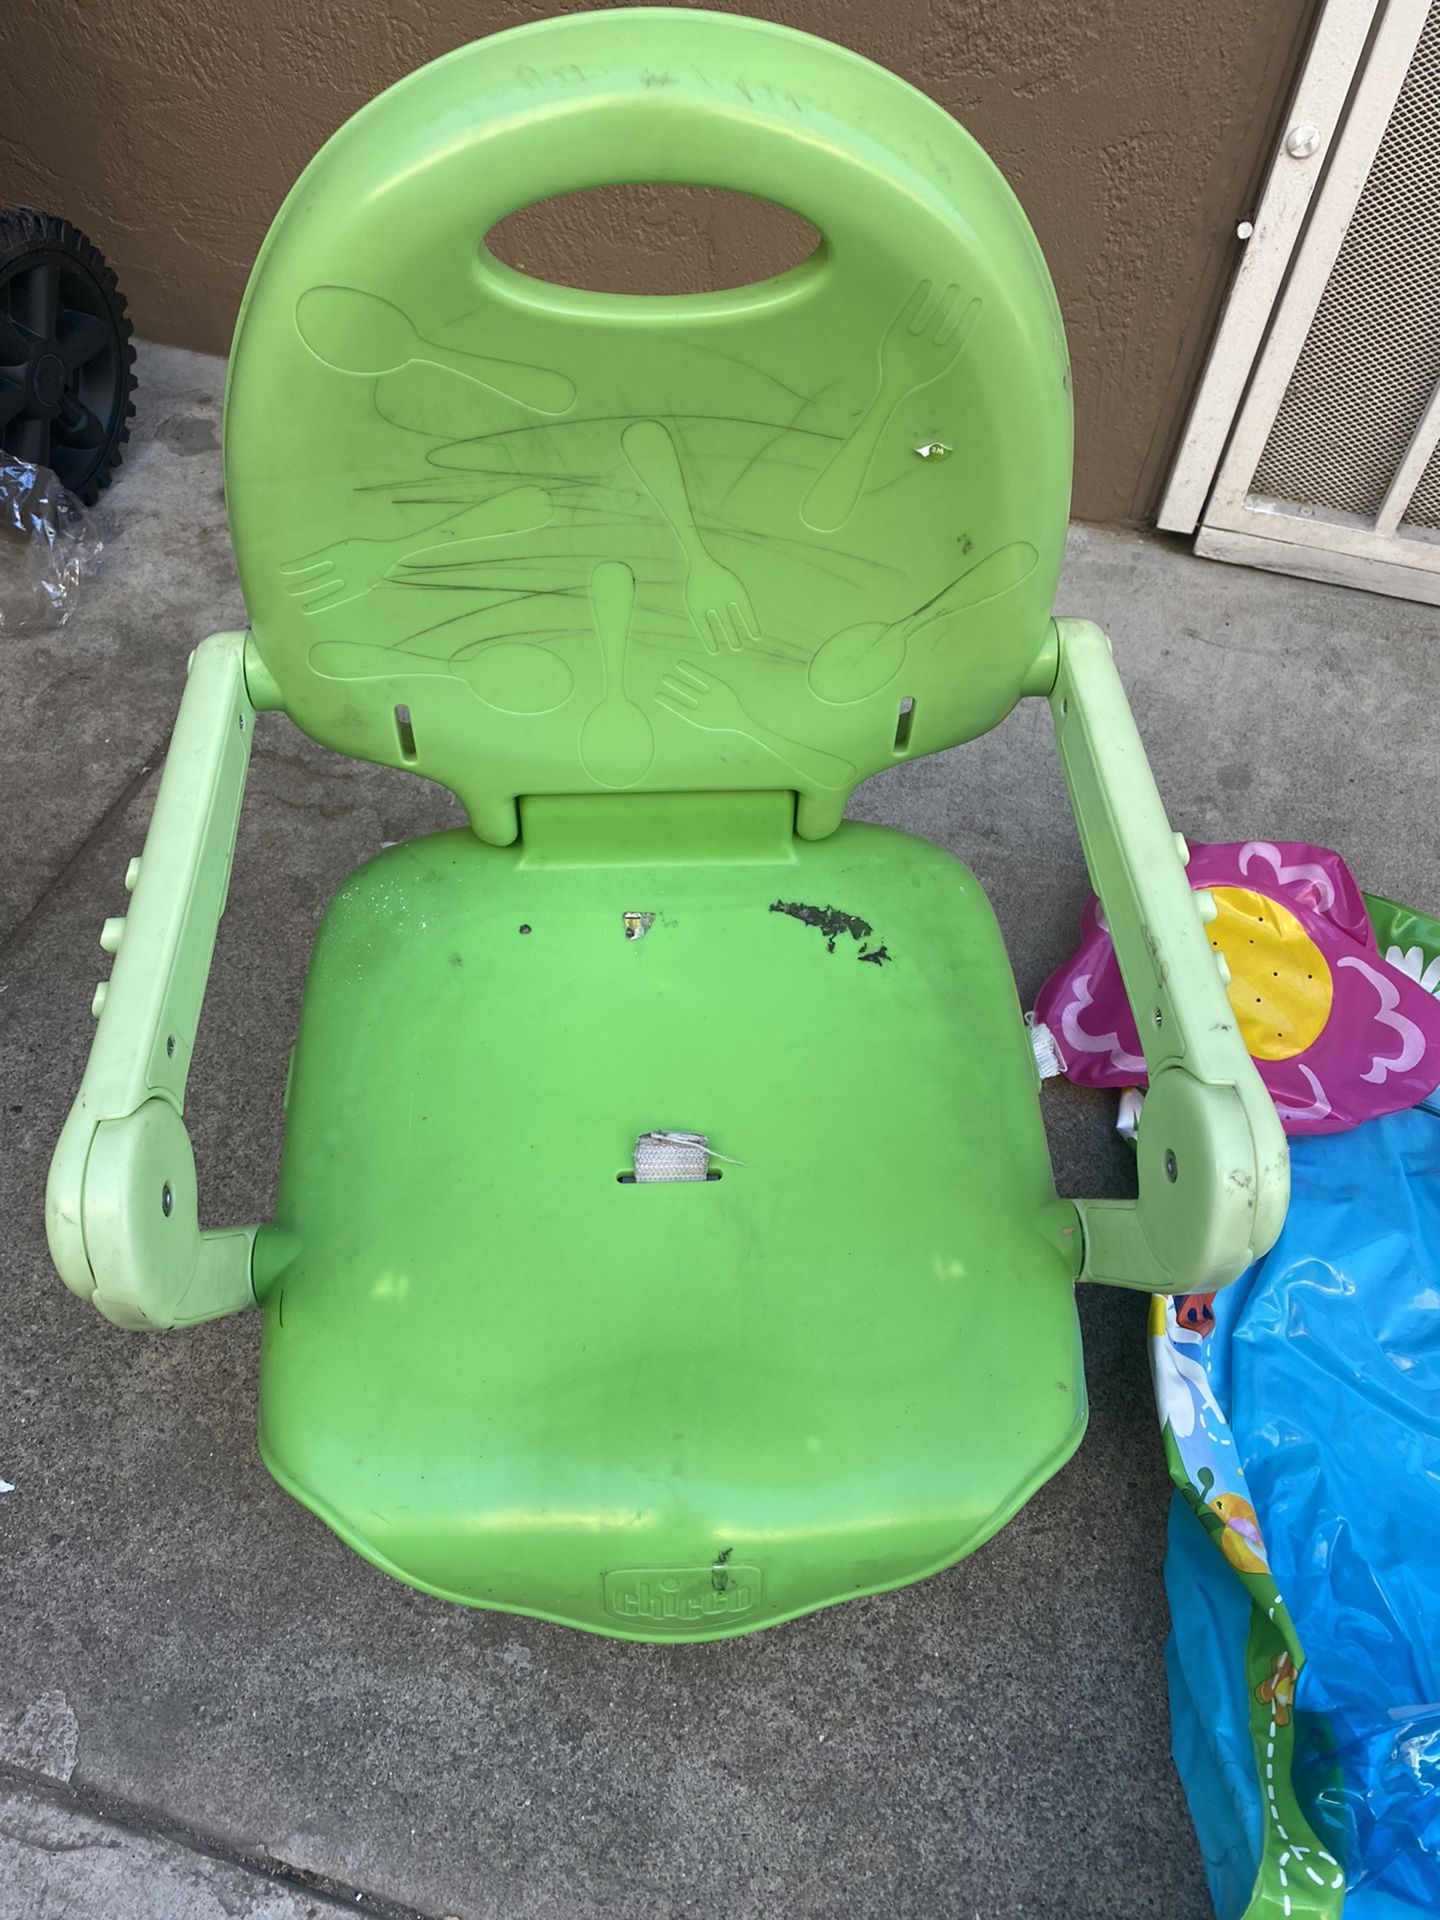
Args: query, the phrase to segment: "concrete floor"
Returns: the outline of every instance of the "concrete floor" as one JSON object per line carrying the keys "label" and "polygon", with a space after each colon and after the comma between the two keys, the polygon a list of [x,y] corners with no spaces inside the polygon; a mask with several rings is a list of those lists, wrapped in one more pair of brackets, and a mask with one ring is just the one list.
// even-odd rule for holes
{"label": "concrete floor", "polygon": [[[122,1335],[65,1292],[49,1267],[41,1223],[45,1165],[89,1046],[100,918],[122,910],[125,860],[139,850],[189,647],[209,629],[241,622],[218,478],[220,362],[157,349],[143,355],[136,445],[105,506],[106,567],[63,632],[0,640],[0,806],[8,852],[0,882],[0,1097],[5,1268],[0,1523],[0,1760],[43,1838],[0,1892],[0,1916],[87,1909],[78,1898],[43,1908],[25,1873],[55,1872],[56,1780],[86,1809],[288,1871],[293,1889],[319,1874],[363,1906],[509,1920],[671,1915],[1144,1916],[1200,1920],[1210,1908],[1168,1749],[1161,1566],[1167,1489],[1150,1396],[1141,1298],[1097,1290],[1082,1300],[1093,1416],[1081,1453],[989,1547],[941,1578],[736,1642],[691,1649],[617,1645],[537,1623],[450,1608],[394,1584],[356,1558],[267,1479],[253,1446],[257,1316],[170,1338]],[[1060,605],[1108,625],[1174,823],[1192,838],[1311,837],[1342,850],[1367,885],[1433,908],[1440,898],[1432,610],[1195,561],[1171,542],[1076,530]],[[314,925],[340,877],[378,846],[456,819],[454,803],[406,776],[331,759],[275,716],[260,725],[239,853],[190,1090],[205,1219],[264,1218],[276,1168],[286,1056]],[[996,902],[1024,997],[1067,952],[1086,887],[1042,708],[1031,702],[984,742],[882,775],[859,792],[851,812],[925,834],[970,860]],[[1061,1191],[1123,1191],[1129,1168],[1109,1130],[1110,1102],[1051,1084],[1045,1097]],[[170,1912],[141,1896],[95,1896],[106,1915]]]}

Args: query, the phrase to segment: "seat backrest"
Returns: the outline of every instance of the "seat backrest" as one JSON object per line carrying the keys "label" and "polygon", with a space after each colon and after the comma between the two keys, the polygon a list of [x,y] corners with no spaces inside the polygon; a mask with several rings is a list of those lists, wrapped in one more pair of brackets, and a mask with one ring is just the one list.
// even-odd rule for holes
{"label": "seat backrest", "polygon": [[[854,784],[890,762],[974,737],[1006,714],[1044,654],[1068,511],[1072,416],[1063,328],[1042,254],[1018,204],[988,157],[942,109],[893,75],[830,43],[767,23],[688,9],[575,14],[497,35],[422,69],[363,108],[317,155],[286,200],[257,259],[237,328],[226,407],[225,467],[233,540],[257,649],[287,711],[315,739],[357,757],[409,767],[457,791],[481,836],[504,844],[516,832],[516,795],[628,791],[795,790],[802,833],[828,832]],[[488,230],[518,207],[577,188],[648,181],[720,187],[763,197],[805,215],[823,237],[816,254],[778,277],[730,291],[674,296],[613,295],[554,286],[507,268],[485,246]]]}

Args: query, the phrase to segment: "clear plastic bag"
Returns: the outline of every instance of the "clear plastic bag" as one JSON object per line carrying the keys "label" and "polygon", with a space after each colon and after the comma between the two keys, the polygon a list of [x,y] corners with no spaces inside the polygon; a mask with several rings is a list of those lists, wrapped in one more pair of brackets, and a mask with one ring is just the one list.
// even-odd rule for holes
{"label": "clear plastic bag", "polygon": [[94,572],[103,549],[92,516],[49,469],[37,467],[0,451],[0,634],[6,635],[62,627],[75,608],[83,579]]}

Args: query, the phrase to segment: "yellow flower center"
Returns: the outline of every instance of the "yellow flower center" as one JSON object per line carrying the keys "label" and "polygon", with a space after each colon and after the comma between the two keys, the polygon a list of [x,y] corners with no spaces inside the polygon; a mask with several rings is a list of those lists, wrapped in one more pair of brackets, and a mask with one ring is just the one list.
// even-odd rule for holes
{"label": "yellow flower center", "polygon": [[1245,887],[1212,888],[1218,916],[1208,929],[1212,948],[1224,956],[1230,971],[1229,999],[1250,1055],[1269,1062],[1291,1058],[1310,1047],[1325,1027],[1333,1000],[1332,974],[1325,958],[1293,912],[1280,903]]}

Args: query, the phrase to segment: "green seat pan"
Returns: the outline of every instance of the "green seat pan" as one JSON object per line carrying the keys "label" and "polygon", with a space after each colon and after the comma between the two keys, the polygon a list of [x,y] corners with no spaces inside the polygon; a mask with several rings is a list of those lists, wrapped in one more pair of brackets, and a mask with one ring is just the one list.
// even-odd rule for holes
{"label": "green seat pan", "polygon": [[[1103,634],[1051,616],[1067,528],[1072,422],[1065,335],[1044,260],[1012,192],[973,140],[923,94],[848,51],[771,24],[694,10],[619,9],[548,20],[459,50],[368,104],[305,169],[262,246],[238,322],[225,404],[226,501],[250,626],[198,648],[126,920],[110,922],[96,1044],[51,1169],[49,1241],[65,1281],[123,1327],[173,1327],[261,1305],[260,1445],[275,1476],[376,1564],[433,1593],[627,1637],[703,1639],[747,1630],[935,1571],[983,1542],[1076,1446],[1086,1418],[1074,1282],[1181,1288],[1225,1284],[1275,1235],[1284,1206],[1284,1140],[1239,1036]],[[874,772],[976,738],[1027,696],[1048,699],[1086,858],[1108,914],[1150,1069],[1135,1204],[1056,1197],[1030,1050],[996,922],[972,874],[924,841],[841,821],[850,792]],[[329,748],[437,781],[465,803],[469,829],[385,850],[340,888],[318,936],[294,1050],[274,1221],[201,1231],[183,1101],[257,714],[274,709]],[[571,189],[660,180],[745,191],[802,213],[822,237],[809,259],[755,286],[680,297],[618,296],[548,285],[501,264],[485,237],[516,208]],[[675,1185],[627,1180],[638,1137],[660,1130],[705,1136],[711,1177]]]}
{"label": "green seat pan", "polygon": [[[1075,1293],[1078,1220],[1054,1195],[1028,1043],[999,931],[982,890],[964,866],[923,840],[853,823],[817,844],[793,839],[788,795],[692,802],[688,822],[654,821],[667,853],[573,866],[543,831],[566,823],[527,820],[518,846],[500,851],[458,831],[385,851],[344,884],[318,937],[292,1077],[278,1213],[301,1246],[267,1301],[261,1381],[261,1450],[277,1478],[382,1567],[444,1596],[636,1636],[736,1632],[935,1571],[985,1540],[1072,1450],[1085,1425]],[[655,1126],[707,1132],[721,1177],[697,1184],[625,1184],[636,1134]],[[625,913],[655,914],[644,937],[625,938]]]}

